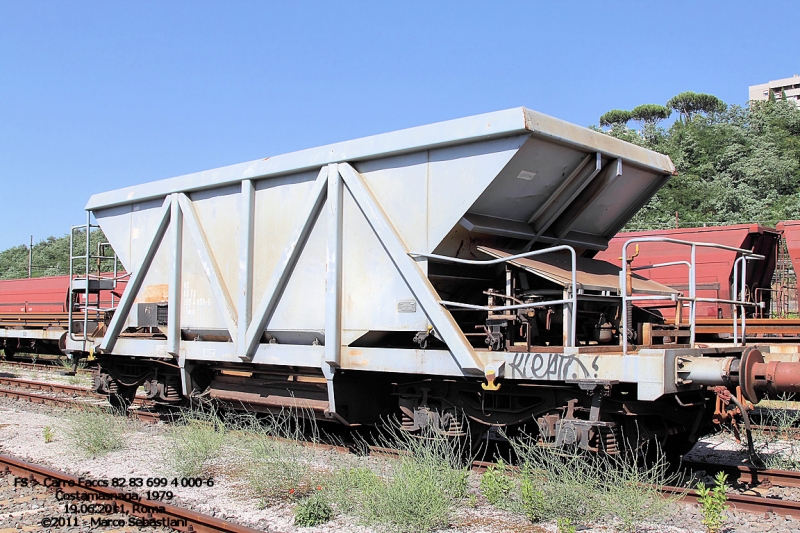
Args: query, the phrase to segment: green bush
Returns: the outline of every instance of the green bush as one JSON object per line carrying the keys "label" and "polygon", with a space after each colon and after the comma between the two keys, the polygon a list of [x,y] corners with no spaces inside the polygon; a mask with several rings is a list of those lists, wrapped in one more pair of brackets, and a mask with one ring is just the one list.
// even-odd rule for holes
{"label": "green bush", "polygon": [[327,485],[327,489],[338,510],[342,513],[354,515],[362,515],[362,509],[381,485],[383,481],[376,473],[365,467],[346,467],[337,470],[330,478]]}
{"label": "green bush", "polygon": [[547,511],[545,501],[545,495],[543,491],[538,489],[534,486],[534,480],[529,476],[523,476],[520,486],[520,495],[521,509],[524,515],[532,522],[538,522],[546,519]]}
{"label": "green bush", "polygon": [[612,460],[602,461],[609,466],[604,469],[604,477],[602,483],[601,505],[604,515],[615,518],[618,522],[620,531],[631,533],[636,531],[643,522],[661,517],[666,511],[672,499],[664,497],[659,487],[671,483],[672,479],[668,473],[669,465],[663,454],[657,452],[647,465],[639,465],[633,456],[628,455]]}
{"label": "green bush", "polygon": [[319,525],[328,522],[333,518],[334,512],[324,495],[321,491],[317,491],[301,501],[295,508],[295,525],[302,527],[309,527]]}
{"label": "green bush", "polygon": [[508,505],[509,497],[514,487],[514,483],[506,471],[506,466],[502,459],[495,465],[491,465],[481,477],[480,484],[480,491],[492,505],[499,507],[505,507]]}
{"label": "green bush", "polygon": [[573,523],[595,519],[598,515],[598,496],[601,492],[602,474],[597,464],[589,457],[576,453],[570,454],[548,448],[530,447],[524,457],[521,470],[520,499],[524,514],[533,521],[569,518]]}
{"label": "green bush", "polygon": [[572,523],[572,521],[568,518],[557,518],[557,525],[558,533],[576,533],[576,527]]}
{"label": "green bush", "polygon": [[715,476],[715,484],[712,489],[702,484],[696,488],[699,496],[698,500],[700,504],[703,517],[702,522],[708,533],[718,533],[721,529],[725,519],[724,513],[727,508],[725,504],[727,500],[726,487],[727,474],[720,472]]}
{"label": "green bush", "polygon": [[446,527],[457,501],[466,495],[466,472],[445,468],[439,468],[419,459],[402,459],[400,464],[386,482],[380,484],[371,493],[372,498],[366,502],[364,515],[369,523],[389,523],[393,530],[400,532],[428,531]]}

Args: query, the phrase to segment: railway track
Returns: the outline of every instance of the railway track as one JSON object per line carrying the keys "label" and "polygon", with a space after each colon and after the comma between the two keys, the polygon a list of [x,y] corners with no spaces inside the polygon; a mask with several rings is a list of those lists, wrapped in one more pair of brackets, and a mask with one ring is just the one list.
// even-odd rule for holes
{"label": "railway track", "polygon": [[[15,378],[0,378],[0,396],[15,398],[35,403],[64,406],[87,405],[87,400],[102,398],[89,389],[70,385],[59,385]],[[684,466],[696,471],[703,470],[712,474],[722,470],[728,473],[731,480],[751,486],[766,488],[771,486],[792,487],[800,488],[800,472],[758,469],[744,465],[730,466],[704,463],[686,462]],[[800,518],[800,502],[734,493],[728,493],[728,503],[733,509],[754,513],[773,513]],[[155,422],[162,419],[161,414],[149,410],[138,398],[130,412],[131,415],[148,422]],[[684,488],[667,486],[663,490],[666,495],[680,495],[687,503],[698,503],[696,491]],[[374,446],[369,448],[371,454],[392,457],[400,457],[403,451]],[[476,473],[482,473],[494,463],[485,461],[472,461],[471,470]],[[351,451],[349,447],[320,443],[308,443],[312,446],[318,446],[347,453]]]}
{"label": "railway track", "polygon": [[[0,365],[5,365],[19,368],[25,370],[51,372],[70,372],[70,370],[55,361],[45,363],[43,362],[29,362],[5,359],[0,361]],[[76,370],[78,374],[91,374],[92,370],[88,368],[80,368]]]}
{"label": "railway track", "polygon": [[713,475],[720,471],[725,471],[728,475],[730,480],[747,485],[754,486],[768,487],[773,485],[783,487],[800,488],[800,472],[796,471],[783,470],[763,469],[745,465],[724,465],[711,463],[685,462],[681,465],[695,471],[703,470]]}
{"label": "railway track", "polygon": [[766,436],[773,436],[782,437],[787,440],[796,440],[800,439],[800,428],[794,427],[783,427],[764,425],[753,425],[752,427],[753,433],[757,435],[760,434]]}
{"label": "railway track", "polygon": [[[772,513],[783,516],[790,516],[794,518],[800,518],[800,502],[784,500],[780,499],[746,495],[734,493],[728,493],[726,505],[737,511],[743,511],[756,514]],[[679,487],[665,486],[661,489],[665,495],[676,496],[680,496],[683,502],[700,505],[698,493],[694,490]]]}
{"label": "railway track", "polygon": [[[39,493],[19,499],[24,500],[38,499],[45,504],[40,507],[8,513],[9,517],[25,522],[30,522],[26,529],[37,526],[47,529],[43,522],[57,516],[64,520],[71,520],[70,525],[103,523],[104,517],[111,526],[118,526],[117,520],[122,519],[127,525],[154,526],[185,532],[208,533],[257,533],[258,530],[216,518],[158,500],[153,500],[142,497],[147,491],[134,492],[113,487],[107,487],[97,481],[78,477],[0,454],[0,476],[6,479],[6,483],[16,489],[20,487],[40,489]],[[64,513],[64,501],[95,502],[86,507],[91,507],[92,513]],[[76,495],[74,500],[64,498],[57,500],[55,495],[58,493]],[[0,513],[0,520],[5,516]],[[40,490],[49,487],[45,492]],[[61,527],[58,523],[52,526]]]}
{"label": "railway track", "polygon": [[[105,407],[107,402],[104,397],[87,388],[69,385],[46,383],[23,379],[15,378],[0,377],[0,396],[18,400],[27,401],[31,403],[64,407],[88,406]],[[163,419],[162,414],[151,410],[154,404],[142,398],[136,398],[128,414],[146,422],[155,423]]]}
{"label": "railway track", "polygon": [[[703,471],[712,476],[721,471],[728,474],[728,482],[738,485],[743,485],[756,494],[767,490],[773,486],[792,488],[800,488],[800,472],[796,471],[761,469],[746,465],[726,465],[688,461],[683,461],[682,466],[692,471]],[[729,491],[727,504],[733,509],[752,513],[771,513],[800,519],[800,502],[758,495],[743,494]],[[662,491],[667,495],[682,495],[683,501],[699,505],[698,495],[696,491],[685,488],[670,486],[665,486]]]}

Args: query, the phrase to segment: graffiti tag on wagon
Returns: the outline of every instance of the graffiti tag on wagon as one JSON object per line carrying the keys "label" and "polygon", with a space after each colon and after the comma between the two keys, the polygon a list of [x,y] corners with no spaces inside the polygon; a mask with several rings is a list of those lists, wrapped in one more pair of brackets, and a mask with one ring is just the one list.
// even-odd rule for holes
{"label": "graffiti tag on wagon", "polygon": [[518,379],[530,379],[554,381],[561,381],[569,379],[583,379],[597,376],[596,371],[599,369],[595,360],[591,365],[594,372],[590,371],[582,361],[575,354],[551,353],[519,353],[514,355],[512,361],[507,363],[511,373],[511,377]]}

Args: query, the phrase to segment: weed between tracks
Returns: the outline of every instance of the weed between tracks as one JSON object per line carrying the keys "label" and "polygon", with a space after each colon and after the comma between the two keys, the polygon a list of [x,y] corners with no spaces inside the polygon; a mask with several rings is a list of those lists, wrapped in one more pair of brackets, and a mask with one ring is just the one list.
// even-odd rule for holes
{"label": "weed between tracks", "polygon": [[114,451],[123,449],[126,445],[125,433],[130,431],[129,421],[123,416],[116,416],[106,410],[95,407],[86,407],[79,410],[71,411],[66,414],[67,423],[64,433],[66,437],[76,449],[90,457],[98,457]]}
{"label": "weed between tracks", "polygon": [[767,425],[774,427],[776,431],[765,431],[757,428],[752,432],[757,455],[767,469],[796,470],[800,469],[800,439],[798,435],[798,426],[800,426],[800,409],[797,401],[788,401],[788,396],[784,395],[779,401],[763,401],[758,404],[764,413],[763,418],[767,421]]}
{"label": "weed between tracks", "polygon": [[[73,375],[68,375],[67,380],[70,385],[78,386],[81,385],[88,384],[89,382],[88,376],[81,376],[79,372]],[[73,372],[73,366],[72,361],[66,358],[57,360],[65,372]],[[79,360],[74,368],[78,371],[85,369],[87,364],[85,360]]]}
{"label": "weed between tracks", "polygon": [[365,452],[370,444],[401,451],[396,459],[339,454],[307,444],[322,440],[316,424],[292,411],[265,417],[238,414],[224,419],[215,413],[184,412],[181,423],[170,429],[173,442],[168,463],[179,475],[198,475],[218,456],[245,458],[236,475],[265,506],[286,503],[294,504],[295,524],[307,527],[325,522],[338,515],[382,531],[425,532],[464,522],[465,511],[477,505],[481,493],[487,504],[533,522],[555,522],[563,533],[586,524],[599,522],[611,524],[618,531],[632,532],[662,515],[671,503],[660,494],[659,487],[671,481],[667,475],[667,465],[662,456],[648,467],[638,465],[633,453],[615,459],[539,447],[530,437],[515,438],[511,443],[521,467],[496,466],[479,477],[469,472],[471,460],[467,444],[433,434],[411,436],[390,426],[363,445]]}
{"label": "weed between tracks", "polygon": [[646,466],[639,465],[633,452],[615,457],[583,454],[574,449],[571,453],[563,449],[544,448],[536,445],[533,439],[524,436],[510,441],[520,461],[520,471],[516,478],[516,487],[503,504],[506,508],[515,509],[533,522],[556,520],[561,529],[569,529],[575,525],[596,522],[612,522],[620,531],[635,532],[646,522],[659,519],[672,502],[661,494],[660,487],[673,481],[668,473],[668,465],[662,454],[656,453],[656,458]]}
{"label": "weed between tracks", "polygon": [[181,413],[174,425],[169,428],[168,436],[171,443],[164,462],[179,477],[192,477],[201,474],[208,463],[216,457],[226,438],[226,427],[214,411],[186,410]]}
{"label": "weed between tracks", "polygon": [[[467,497],[470,459],[460,443],[432,433],[414,437],[388,426],[376,438],[375,445],[400,450],[399,459],[376,465],[372,468],[361,466],[341,469],[332,475],[329,493],[334,505],[344,513],[355,515],[368,525],[383,526],[392,531],[426,531],[446,527],[450,522],[454,513]],[[383,466],[380,470],[374,467]]]}

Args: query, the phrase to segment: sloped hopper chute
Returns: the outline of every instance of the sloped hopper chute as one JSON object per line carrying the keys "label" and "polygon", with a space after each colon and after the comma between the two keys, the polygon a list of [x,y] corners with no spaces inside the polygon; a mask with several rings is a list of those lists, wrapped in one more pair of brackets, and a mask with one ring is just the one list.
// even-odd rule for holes
{"label": "sloped hopper chute", "polygon": [[[599,291],[614,295],[619,295],[619,267],[609,262],[585,258],[577,257],[577,282],[579,291]],[[571,284],[571,261],[568,255],[556,253],[550,253],[528,258],[512,259],[509,263],[530,273],[568,289]],[[641,294],[670,296],[679,293],[674,289],[636,274],[632,274],[633,293]],[[481,246],[478,250],[494,258],[504,258],[513,255],[503,251]]]}

